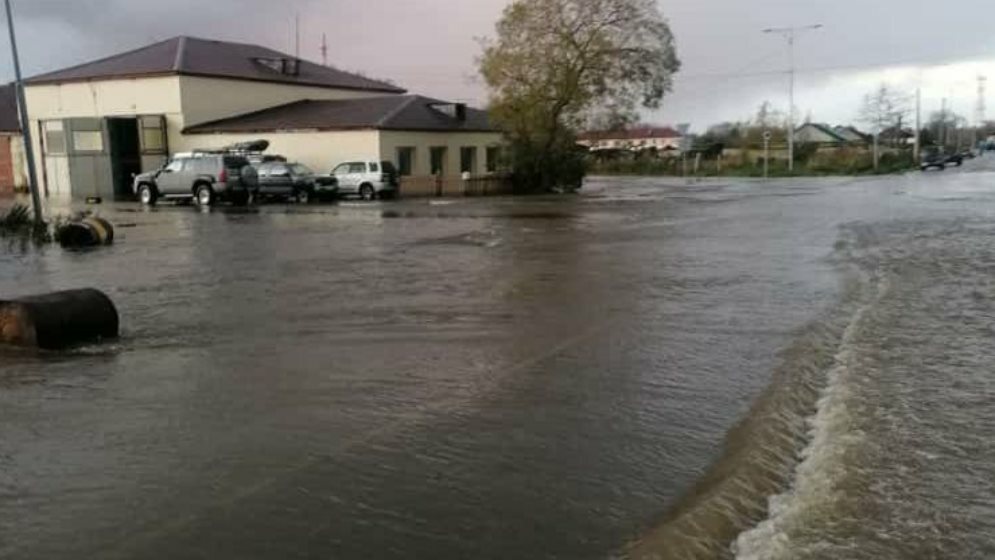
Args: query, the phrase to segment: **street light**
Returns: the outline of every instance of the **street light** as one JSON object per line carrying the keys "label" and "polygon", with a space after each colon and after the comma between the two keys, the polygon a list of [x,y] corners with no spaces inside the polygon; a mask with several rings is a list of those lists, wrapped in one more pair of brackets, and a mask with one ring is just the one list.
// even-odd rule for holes
{"label": "street light", "polygon": [[29,186],[31,194],[35,220],[39,225],[43,220],[42,210],[38,186],[30,124],[28,120],[24,91],[11,9],[10,0],[4,0],[11,46],[16,82],[15,86],[19,111],[20,123],[25,144],[25,154],[28,168]]}
{"label": "street light", "polygon": [[790,63],[789,74],[789,96],[788,149],[788,161],[789,171],[793,173],[794,167],[794,109],[795,105],[794,101],[795,79],[795,61],[794,48],[796,36],[801,33],[823,28],[822,23],[813,25],[779,28],[772,28],[764,29],[763,32],[767,34],[778,34],[784,36],[788,42]]}

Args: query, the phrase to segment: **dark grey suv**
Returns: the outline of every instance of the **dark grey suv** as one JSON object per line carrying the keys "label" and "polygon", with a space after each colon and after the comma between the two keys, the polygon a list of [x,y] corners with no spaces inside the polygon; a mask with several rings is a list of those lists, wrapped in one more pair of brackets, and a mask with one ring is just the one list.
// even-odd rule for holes
{"label": "dark grey suv", "polygon": [[141,174],[135,177],[133,187],[135,194],[143,204],[153,205],[160,199],[192,199],[201,206],[210,206],[216,202],[227,201],[237,204],[246,204],[257,189],[258,183],[257,173],[246,158],[242,156],[212,153],[195,153],[189,154],[179,154],[168,164],[157,171]]}

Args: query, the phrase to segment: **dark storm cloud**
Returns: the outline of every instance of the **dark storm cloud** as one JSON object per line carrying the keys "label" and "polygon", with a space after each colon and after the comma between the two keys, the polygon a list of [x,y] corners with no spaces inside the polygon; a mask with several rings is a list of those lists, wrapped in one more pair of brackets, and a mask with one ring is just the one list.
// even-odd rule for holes
{"label": "dark storm cloud", "polygon": [[[506,0],[209,0],[13,0],[26,72],[32,74],[96,58],[180,34],[258,43],[292,52],[294,15],[301,15],[301,56],[320,61],[318,48],[322,32],[328,36],[330,62],[344,68],[387,78],[422,93],[481,102],[486,95],[473,78],[478,37],[490,34]],[[874,75],[845,80],[863,66],[946,62],[995,55],[995,35],[990,31],[992,6],[985,0],[963,0],[950,9],[922,0],[665,0],[660,3],[674,30],[684,66],[675,91],[656,118],[695,122],[746,117],[762,99],[771,99],[784,105],[785,76],[769,73],[786,68],[787,57],[783,39],[761,33],[762,28],[820,23],[826,28],[802,37],[798,42],[799,110],[839,118],[850,113]],[[0,74],[10,77],[9,61],[1,57]],[[825,96],[826,87],[833,87],[837,95]]]}

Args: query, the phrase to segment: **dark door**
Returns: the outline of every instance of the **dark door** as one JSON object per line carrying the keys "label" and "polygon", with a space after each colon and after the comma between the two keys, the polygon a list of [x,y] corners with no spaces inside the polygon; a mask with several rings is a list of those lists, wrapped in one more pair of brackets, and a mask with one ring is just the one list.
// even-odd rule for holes
{"label": "dark door", "polygon": [[108,129],[110,140],[112,173],[114,186],[114,193],[116,198],[130,198],[132,194],[132,185],[134,176],[142,172],[142,163],[140,145],[138,119],[134,118],[109,118],[108,123]]}

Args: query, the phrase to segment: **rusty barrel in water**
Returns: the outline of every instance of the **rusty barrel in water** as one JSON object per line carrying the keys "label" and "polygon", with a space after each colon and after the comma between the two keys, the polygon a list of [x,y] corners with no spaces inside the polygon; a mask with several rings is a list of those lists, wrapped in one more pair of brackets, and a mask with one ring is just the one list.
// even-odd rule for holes
{"label": "rusty barrel in water", "polygon": [[115,306],[108,296],[96,289],[83,289],[19,298],[8,301],[0,301],[0,344],[49,349],[60,349],[79,344],[96,342],[117,337],[119,332],[119,317]]}
{"label": "rusty barrel in water", "polygon": [[114,238],[114,228],[108,221],[98,217],[88,217],[81,220],[67,223],[59,227],[57,234],[59,243],[66,248],[75,248],[90,247],[113,244]]}

